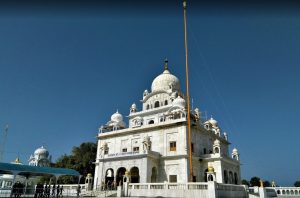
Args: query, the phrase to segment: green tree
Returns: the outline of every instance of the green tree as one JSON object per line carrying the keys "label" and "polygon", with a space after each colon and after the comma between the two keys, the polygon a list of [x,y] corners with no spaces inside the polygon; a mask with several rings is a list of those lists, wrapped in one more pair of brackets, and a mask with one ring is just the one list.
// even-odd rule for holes
{"label": "green tree", "polygon": [[250,185],[249,181],[248,181],[244,179],[241,181],[242,185],[245,185],[250,186]]}
{"label": "green tree", "polygon": [[[85,176],[89,173],[94,173],[95,169],[95,167],[93,163],[94,162],[96,158],[97,146],[95,143],[89,142],[85,142],[87,143],[83,143],[78,147],[73,147],[71,155],[67,155],[65,154],[58,158],[56,162],[55,167],[64,168],[68,168],[77,170],[81,175]],[[76,177],[70,176],[64,176],[60,177],[58,182],[61,183],[77,183],[78,179]],[[84,179],[85,178],[82,178],[81,183],[83,183]]]}
{"label": "green tree", "polygon": [[264,187],[271,187],[271,183],[267,180],[263,182]]}
{"label": "green tree", "polygon": [[255,176],[256,177],[252,177],[250,180],[250,185],[251,187],[256,186],[260,186],[260,178]]}
{"label": "green tree", "polygon": [[296,181],[294,184],[295,187],[300,187],[300,181]]}

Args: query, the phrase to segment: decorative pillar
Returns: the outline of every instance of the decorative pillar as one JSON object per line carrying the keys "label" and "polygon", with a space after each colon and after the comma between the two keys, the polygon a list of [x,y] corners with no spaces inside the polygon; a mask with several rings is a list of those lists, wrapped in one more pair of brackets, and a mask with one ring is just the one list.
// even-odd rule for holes
{"label": "decorative pillar", "polygon": [[210,182],[216,181],[216,178],[213,166],[209,165],[208,168],[207,177],[207,181]]}
{"label": "decorative pillar", "polygon": [[86,178],[85,181],[85,188],[87,191],[91,191],[93,186],[92,183],[93,178],[91,173],[88,173]]}
{"label": "decorative pillar", "polygon": [[128,195],[128,191],[130,179],[130,171],[126,171],[125,174],[125,176],[123,180],[123,184],[124,194],[123,195],[127,197]]}

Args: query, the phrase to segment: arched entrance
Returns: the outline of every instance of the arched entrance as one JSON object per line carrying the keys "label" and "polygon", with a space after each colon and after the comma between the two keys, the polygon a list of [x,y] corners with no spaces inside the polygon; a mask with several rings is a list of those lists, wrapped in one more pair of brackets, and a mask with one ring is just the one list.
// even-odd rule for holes
{"label": "arched entrance", "polygon": [[125,174],[126,170],[126,168],[122,167],[120,167],[117,171],[116,181],[117,185],[117,186],[122,185],[123,185],[123,178]]}
{"label": "arched entrance", "polygon": [[139,169],[136,167],[132,167],[130,171],[131,179],[131,183],[139,183],[139,177],[140,179],[139,174]]}
{"label": "arched entrance", "polygon": [[237,173],[234,173],[234,184],[236,184],[237,186],[238,182],[238,178]]}
{"label": "arched entrance", "polygon": [[107,187],[108,188],[110,188],[108,189],[112,188],[114,179],[114,172],[112,168],[106,170],[105,179],[105,183]]}
{"label": "arched entrance", "polygon": [[153,183],[157,182],[157,171],[156,167],[154,167],[152,168],[151,179],[151,183]]}
{"label": "arched entrance", "polygon": [[224,170],[224,183],[227,184],[228,182],[228,175],[227,170]]}

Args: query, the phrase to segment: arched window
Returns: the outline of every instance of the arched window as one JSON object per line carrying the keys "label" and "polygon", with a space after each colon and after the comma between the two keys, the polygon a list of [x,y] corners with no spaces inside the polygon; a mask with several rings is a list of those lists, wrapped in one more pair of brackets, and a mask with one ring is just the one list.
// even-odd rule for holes
{"label": "arched window", "polygon": [[277,190],[277,194],[281,194],[280,190]]}
{"label": "arched window", "polygon": [[150,108],[149,104],[147,104],[146,109],[148,110]]}
{"label": "arched window", "polygon": [[107,186],[107,187],[111,188],[112,183],[113,185],[114,177],[114,170],[111,168],[110,168],[106,170],[105,179],[105,183]]}
{"label": "arched window", "polygon": [[164,105],[168,105],[168,100],[165,100]]}
{"label": "arched window", "polygon": [[220,148],[216,147],[215,146],[214,153],[219,153],[219,149]]}
{"label": "arched window", "polygon": [[154,105],[154,108],[158,108],[160,106],[159,101],[156,101]]}
{"label": "arched window", "polygon": [[131,175],[131,183],[139,183],[140,178],[139,174],[139,170],[138,167],[132,167],[130,171]]}

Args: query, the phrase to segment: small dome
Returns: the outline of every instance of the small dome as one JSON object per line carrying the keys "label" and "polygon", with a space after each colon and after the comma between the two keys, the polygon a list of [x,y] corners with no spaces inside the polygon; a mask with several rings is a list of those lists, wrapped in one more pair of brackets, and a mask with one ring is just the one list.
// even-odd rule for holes
{"label": "small dome", "polygon": [[171,97],[172,99],[173,97],[173,99],[177,97],[178,93],[176,92],[172,92]]}
{"label": "small dome", "polygon": [[118,111],[111,116],[111,121],[118,122],[119,122],[123,121],[123,117]]}
{"label": "small dome", "polygon": [[185,108],[186,104],[186,101],[180,96],[178,96],[173,102],[173,106],[177,106],[180,107]]}
{"label": "small dome", "polygon": [[49,153],[42,145],[41,147],[35,150],[34,155],[45,155],[46,157],[50,154]]}
{"label": "small dome", "polygon": [[215,126],[215,128],[218,124],[218,122],[211,117],[210,120],[207,121],[213,125],[211,126]]}
{"label": "small dome", "polygon": [[165,91],[170,90],[171,86],[173,90],[177,90],[178,91],[180,90],[180,86],[179,79],[175,76],[170,73],[168,69],[168,62],[166,59],[165,64],[165,69],[163,73],[156,77],[153,81],[151,86],[151,90],[152,92],[159,91]]}
{"label": "small dome", "polygon": [[232,152],[234,153],[238,153],[238,151],[235,147]]}
{"label": "small dome", "polygon": [[219,145],[220,143],[220,142],[217,138],[214,142],[214,145]]}
{"label": "small dome", "polygon": [[88,172],[87,177],[92,177],[92,175],[93,174],[89,173]]}
{"label": "small dome", "polygon": [[134,102],[131,106],[132,109],[136,109],[136,104]]}
{"label": "small dome", "polygon": [[209,173],[213,173],[214,171],[214,170],[213,166],[209,165],[208,167],[208,171]]}

